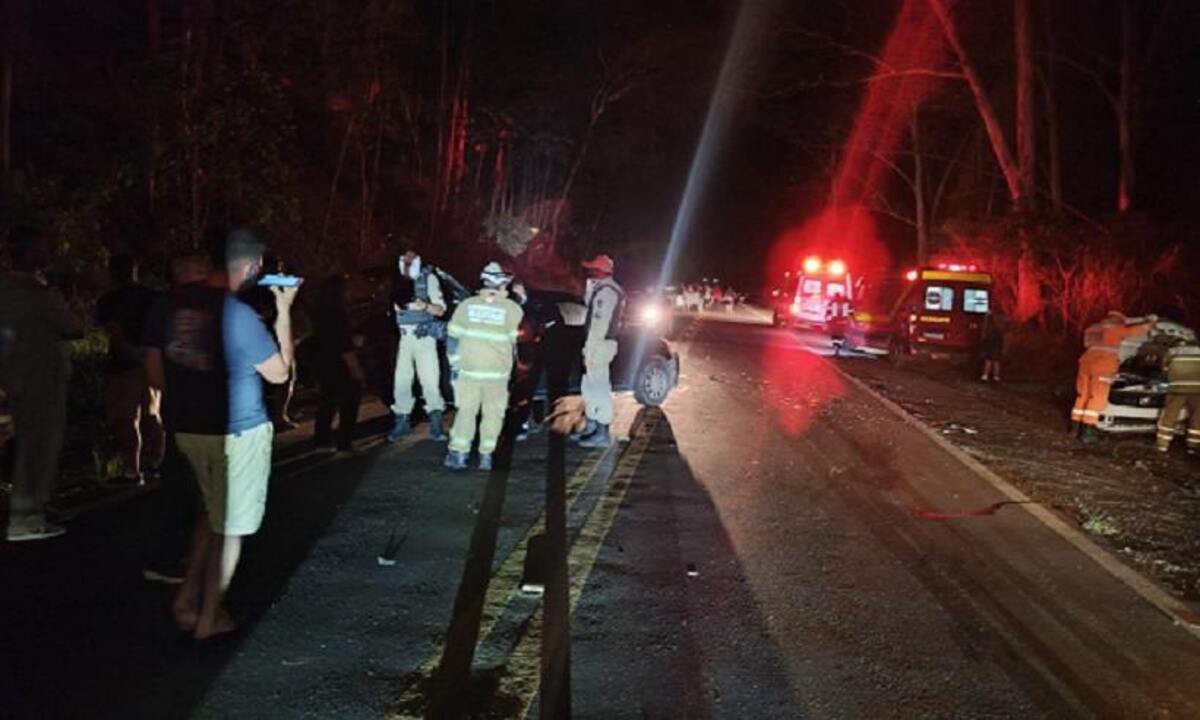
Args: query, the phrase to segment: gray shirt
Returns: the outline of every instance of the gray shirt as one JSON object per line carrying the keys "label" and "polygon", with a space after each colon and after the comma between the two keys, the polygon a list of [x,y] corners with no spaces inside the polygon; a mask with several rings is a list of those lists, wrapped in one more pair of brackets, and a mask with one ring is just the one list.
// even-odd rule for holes
{"label": "gray shirt", "polygon": [[78,318],[71,312],[61,294],[29,274],[16,272],[0,273],[0,382],[22,381],[51,370],[64,368],[68,365],[69,351],[64,341],[81,337],[84,329]]}

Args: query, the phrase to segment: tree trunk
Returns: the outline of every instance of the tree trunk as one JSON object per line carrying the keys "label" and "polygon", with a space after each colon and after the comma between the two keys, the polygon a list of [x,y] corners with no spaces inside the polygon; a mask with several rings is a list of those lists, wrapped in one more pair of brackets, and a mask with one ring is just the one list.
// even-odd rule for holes
{"label": "tree trunk", "polygon": [[[1063,175],[1061,158],[1060,129],[1056,98],[1055,63],[1052,59],[1045,64],[1045,70],[1040,74],[1047,135],[1049,187],[1052,209],[1057,216],[1064,212],[1065,204],[1063,189]],[[1056,55],[1051,12],[1046,12],[1045,17],[1045,38],[1051,59]]]}
{"label": "tree trunk", "polygon": [[323,249],[328,238],[328,231],[336,199],[338,187],[348,151],[351,139],[355,130],[357,118],[352,117],[348,122],[339,152],[334,174],[331,183],[330,194],[324,219],[320,241]]}
{"label": "tree trunk", "polygon": [[15,54],[12,48],[13,43],[12,30],[16,22],[11,11],[11,0],[5,0],[3,10],[3,37],[1,37],[0,58],[0,207],[6,208],[11,204],[13,190],[11,126],[13,86],[15,70]]}
{"label": "tree trunk", "polygon": [[1017,103],[1016,123],[1018,167],[1021,196],[1018,203],[1020,211],[1030,211],[1034,209],[1036,172],[1036,109],[1035,105],[1033,43],[1032,22],[1028,0],[1014,0],[1014,35],[1017,66]]}
{"label": "tree trunk", "polygon": [[974,97],[977,109],[983,122],[996,160],[1002,172],[1008,191],[1010,200],[1019,207],[1022,202],[1022,194],[1019,169],[1005,138],[1005,132],[977,73],[961,42],[955,25],[946,8],[943,0],[929,0],[931,7],[939,20],[948,43],[954,52]]}
{"label": "tree trunk", "polygon": [[[156,162],[159,139],[159,125],[157,107],[152,98],[147,104],[147,132],[148,140],[146,150],[146,198],[148,215],[153,219],[157,206],[157,171]],[[161,51],[161,8],[159,0],[146,0],[145,6],[146,14],[147,36],[146,71],[152,73],[152,65],[158,58]]]}
{"label": "tree trunk", "polygon": [[12,121],[12,110],[16,60],[15,46],[20,19],[18,15],[15,0],[0,0],[0,208],[8,208],[12,202],[13,190]]}
{"label": "tree trunk", "polygon": [[1117,208],[1119,212],[1124,213],[1130,210],[1133,204],[1134,182],[1134,145],[1132,125],[1133,99],[1136,91],[1134,72],[1134,56],[1136,52],[1134,21],[1130,0],[1121,0],[1121,34],[1120,81],[1117,114],[1119,157]]}
{"label": "tree trunk", "polygon": [[912,146],[914,159],[913,170],[914,209],[917,239],[917,264],[922,267],[926,265],[928,259],[929,239],[925,195],[924,165],[922,151],[920,130],[919,107],[914,107],[911,119]]}

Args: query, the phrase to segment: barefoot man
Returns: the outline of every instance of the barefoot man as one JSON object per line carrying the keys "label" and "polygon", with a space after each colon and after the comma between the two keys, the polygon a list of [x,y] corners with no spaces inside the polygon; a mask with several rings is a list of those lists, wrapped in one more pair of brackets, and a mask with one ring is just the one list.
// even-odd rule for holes
{"label": "barefoot man", "polygon": [[232,294],[256,278],[261,268],[264,245],[251,231],[237,230],[229,235],[224,254],[225,274],[216,273],[208,284],[188,286],[171,295],[152,316],[150,330],[161,334],[147,338],[147,374],[153,386],[163,388],[164,413],[176,445],[196,477],[204,502],[204,510],[195,527],[187,575],[172,609],[179,628],[202,640],[237,628],[222,605],[240,556],[242,538],[258,531],[264,513],[271,459],[273,428],[263,400],[262,380],[277,384],[288,382],[293,361],[290,309],[297,289],[273,288],[278,313],[274,329],[279,346],[254,312]]}

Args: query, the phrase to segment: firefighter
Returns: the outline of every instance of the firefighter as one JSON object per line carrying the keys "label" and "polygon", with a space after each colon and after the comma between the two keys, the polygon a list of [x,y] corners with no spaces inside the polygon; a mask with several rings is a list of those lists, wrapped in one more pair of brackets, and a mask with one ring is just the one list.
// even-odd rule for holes
{"label": "firefighter", "polygon": [[1167,399],[1158,422],[1157,435],[1157,449],[1164,454],[1168,449],[1185,410],[1187,415],[1187,432],[1186,441],[1187,453],[1191,456],[1200,456],[1200,348],[1193,344],[1181,344],[1169,349],[1164,360],[1164,368],[1167,372],[1168,386]]}
{"label": "firefighter", "polygon": [[447,328],[447,340],[450,365],[456,376],[455,387],[457,411],[451,431],[445,466],[457,470],[464,469],[476,434],[476,422],[479,421],[479,469],[492,469],[492,456],[502,429],[509,397],[508,386],[513,367],[519,326],[524,314],[519,304],[508,298],[507,287],[514,279],[495,262],[489,262],[480,274],[483,286],[477,295],[464,301],[457,307]]}
{"label": "firefighter", "polygon": [[587,307],[586,338],[583,350],[584,370],[581,389],[585,404],[587,421],[585,427],[576,438],[580,446],[591,448],[607,447],[610,443],[610,426],[614,417],[610,367],[618,352],[618,338],[625,302],[625,292],[613,279],[614,263],[611,257],[602,254],[582,265],[589,275],[584,303]]}
{"label": "firefighter", "polygon": [[410,249],[399,258],[398,267],[400,274],[399,282],[404,291],[393,300],[393,309],[399,336],[394,376],[392,411],[396,420],[387,437],[388,442],[396,442],[410,431],[409,417],[415,404],[413,389],[414,373],[420,384],[430,425],[430,436],[435,440],[444,440],[443,413],[445,405],[440,390],[440,369],[436,328],[447,309],[438,277],[430,267],[423,265],[421,257]]}
{"label": "firefighter", "polygon": [[1120,366],[1119,348],[1125,339],[1147,334],[1157,320],[1156,316],[1130,319],[1118,311],[1110,311],[1104,319],[1088,327],[1084,335],[1085,353],[1080,357],[1077,378],[1077,398],[1072,411],[1072,428],[1083,443],[1093,443],[1099,440],[1095,427],[1099,423],[1101,412],[1107,407],[1110,389]]}
{"label": "firefighter", "polygon": [[831,299],[826,308],[825,316],[826,326],[834,349],[835,355],[839,355],[846,342],[846,332],[852,313],[851,306],[842,293],[837,293]]}

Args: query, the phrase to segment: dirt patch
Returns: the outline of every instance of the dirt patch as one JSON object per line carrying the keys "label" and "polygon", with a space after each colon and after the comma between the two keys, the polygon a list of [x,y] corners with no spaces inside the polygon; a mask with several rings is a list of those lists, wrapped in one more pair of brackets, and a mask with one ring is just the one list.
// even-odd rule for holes
{"label": "dirt patch", "polygon": [[1042,504],[1054,508],[1098,542],[1157,580],[1180,598],[1200,601],[1200,463],[1184,456],[1181,440],[1166,458],[1155,452],[1152,435],[1110,436],[1096,446],[1084,447],[1067,433],[1067,420],[1073,396],[1070,388],[1046,383],[983,384],[966,370],[931,361],[917,362],[899,369],[885,362],[854,358],[842,361],[840,366],[913,414]]}

